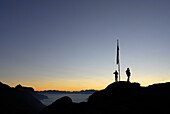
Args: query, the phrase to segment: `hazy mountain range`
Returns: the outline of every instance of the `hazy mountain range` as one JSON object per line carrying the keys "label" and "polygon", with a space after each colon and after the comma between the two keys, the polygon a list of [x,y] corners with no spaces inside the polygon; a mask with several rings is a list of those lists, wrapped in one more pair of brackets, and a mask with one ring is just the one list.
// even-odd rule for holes
{"label": "hazy mountain range", "polygon": [[55,94],[53,93],[58,94],[92,94],[98,90],[90,89],[90,90],[86,90],[76,91],[67,91],[53,90],[48,90],[40,91],[36,91],[37,93],[48,94]]}

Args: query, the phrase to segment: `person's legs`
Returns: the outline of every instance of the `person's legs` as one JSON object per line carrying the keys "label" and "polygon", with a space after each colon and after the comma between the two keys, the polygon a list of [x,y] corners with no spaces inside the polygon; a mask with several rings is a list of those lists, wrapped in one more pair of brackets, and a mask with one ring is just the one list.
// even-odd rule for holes
{"label": "person's legs", "polygon": [[128,75],[127,82],[129,82],[129,77]]}

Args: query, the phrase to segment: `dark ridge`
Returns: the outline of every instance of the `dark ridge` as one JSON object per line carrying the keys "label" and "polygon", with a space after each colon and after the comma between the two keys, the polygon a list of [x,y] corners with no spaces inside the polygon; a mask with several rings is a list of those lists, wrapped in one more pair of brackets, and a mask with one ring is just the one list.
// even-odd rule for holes
{"label": "dark ridge", "polygon": [[35,98],[39,100],[48,99],[48,97],[42,94],[40,94],[34,91],[35,90],[31,87],[24,87],[19,84],[20,85],[18,85],[14,88],[19,91],[26,92],[30,94],[35,97]]}
{"label": "dark ridge", "polygon": [[123,114],[127,113],[134,114],[145,114],[149,113],[150,114],[154,113],[169,114],[170,112],[168,103],[170,102],[170,82],[157,84],[154,84],[147,87],[141,87],[139,83],[121,82],[123,81],[119,82],[112,83],[105,88],[105,89],[98,91],[94,93],[89,97],[88,102],[77,103],[73,103],[70,98],[66,97],[60,98],[62,99],[57,100],[52,104],[44,108],[40,113],[41,114],[71,114]]}
{"label": "dark ridge", "polygon": [[0,91],[7,91],[13,88],[11,88],[11,87],[7,85],[2,83],[1,81],[0,84]]}
{"label": "dark ridge", "polygon": [[23,87],[20,85],[19,85],[14,88],[12,88],[9,86],[0,82],[0,113],[3,114],[36,114],[45,107],[35,96],[39,97],[38,96],[36,92],[35,92],[33,88],[28,87]]}
{"label": "dark ridge", "polygon": [[19,84],[14,88],[16,89],[24,91],[34,92],[34,89],[31,87],[24,87]]}

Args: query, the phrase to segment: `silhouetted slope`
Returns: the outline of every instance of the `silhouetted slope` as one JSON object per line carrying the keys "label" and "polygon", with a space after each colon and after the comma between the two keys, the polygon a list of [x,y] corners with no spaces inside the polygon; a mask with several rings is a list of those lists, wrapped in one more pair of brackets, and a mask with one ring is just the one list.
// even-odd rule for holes
{"label": "silhouetted slope", "polygon": [[[170,96],[170,83],[157,84],[151,85],[147,87],[141,87],[139,83],[121,82],[116,82],[114,83],[113,83],[108,86],[103,90],[96,92],[89,97],[88,102],[84,103],[72,103],[71,99],[67,97],[62,98],[58,100],[53,104],[46,107],[41,111],[41,114],[56,114],[54,113],[61,114],[90,114],[122,114],[126,113],[137,114],[143,114],[150,113],[148,114],[154,113],[169,114],[170,112],[169,108]],[[68,101],[68,105],[61,105],[63,102],[63,104],[67,104],[67,99]]]}
{"label": "silhouetted slope", "polygon": [[34,114],[39,112],[44,106],[43,104],[30,93],[30,89],[33,92],[34,92],[33,89],[29,88],[29,89],[25,89],[25,87],[19,86],[15,87],[17,88],[12,88],[9,86],[0,82],[0,106],[1,108],[0,113],[3,114]]}
{"label": "silhouetted slope", "polygon": [[40,94],[34,91],[35,90],[31,87],[24,87],[19,84],[19,85],[16,86],[15,89],[20,91],[29,93],[30,94],[36,98],[36,99],[40,100],[44,99],[48,99],[48,97],[42,94]]}
{"label": "silhouetted slope", "polygon": [[11,87],[7,85],[0,82],[0,91],[7,91],[11,89]]}

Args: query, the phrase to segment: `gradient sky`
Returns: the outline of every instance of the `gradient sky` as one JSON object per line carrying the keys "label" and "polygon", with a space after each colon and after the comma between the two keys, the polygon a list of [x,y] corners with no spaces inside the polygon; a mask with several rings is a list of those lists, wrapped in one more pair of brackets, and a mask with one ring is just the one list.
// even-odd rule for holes
{"label": "gradient sky", "polygon": [[114,79],[112,74],[117,67],[115,62],[116,46],[116,40],[119,39],[120,44],[121,80],[125,82],[126,78],[125,71],[128,66],[132,70],[131,82],[138,82],[145,86],[154,83],[170,81],[170,0],[1,0],[0,3],[0,81],[14,87],[19,83],[26,86],[31,86],[38,90],[52,89],[65,90],[98,89],[102,89],[115,80]]}

